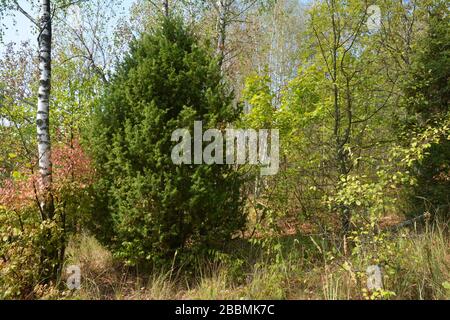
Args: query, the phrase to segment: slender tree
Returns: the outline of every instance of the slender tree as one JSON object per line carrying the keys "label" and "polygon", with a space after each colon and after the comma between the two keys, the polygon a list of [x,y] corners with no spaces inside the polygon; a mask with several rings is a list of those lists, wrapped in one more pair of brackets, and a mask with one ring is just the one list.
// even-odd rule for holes
{"label": "slender tree", "polygon": [[39,53],[39,80],[38,99],[36,123],[37,127],[38,155],[38,161],[41,180],[42,197],[40,207],[44,219],[52,219],[54,214],[54,203],[51,189],[52,187],[52,172],[51,149],[51,143],[49,127],[50,102],[51,82],[51,64],[52,42],[52,36],[51,5],[50,0],[41,0],[40,15],[38,23],[39,33],[38,39]]}
{"label": "slender tree", "polygon": [[[71,4],[66,1],[60,0],[53,1],[51,0],[40,0],[37,7],[39,11],[37,20],[33,17],[33,13],[23,6],[16,0],[10,2],[6,1],[0,2],[0,8],[3,15],[8,12],[19,12],[25,16],[31,23],[37,32],[39,67],[39,79],[36,114],[36,125],[38,157],[39,180],[36,186],[36,197],[37,203],[45,231],[45,240],[42,244],[41,249],[41,254],[40,275],[44,281],[48,281],[55,280],[62,264],[62,260],[63,256],[60,249],[58,237],[59,233],[58,228],[51,227],[55,217],[55,209],[53,192],[52,187],[52,161],[51,152],[50,115],[52,60],[52,19],[54,11],[66,8]],[[33,3],[30,8],[34,8]]]}

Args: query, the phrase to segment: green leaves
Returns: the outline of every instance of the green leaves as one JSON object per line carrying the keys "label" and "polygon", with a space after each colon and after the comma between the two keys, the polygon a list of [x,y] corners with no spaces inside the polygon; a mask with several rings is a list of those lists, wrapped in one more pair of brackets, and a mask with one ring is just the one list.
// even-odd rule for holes
{"label": "green leaves", "polygon": [[[403,91],[405,95],[403,106],[407,116],[400,123],[406,136],[404,140],[412,139],[409,153],[405,158],[409,167],[413,170],[415,180],[410,189],[410,201],[411,211],[417,214],[421,214],[431,206],[439,213],[445,217],[449,216],[450,208],[446,199],[450,185],[448,169],[450,165],[450,140],[446,138],[448,134],[450,87],[448,80],[450,73],[449,59],[450,47],[450,37],[448,32],[449,18],[448,5],[441,1],[432,1],[427,11],[427,32],[419,39],[409,74],[404,85]],[[423,141],[417,141],[416,134]]]}

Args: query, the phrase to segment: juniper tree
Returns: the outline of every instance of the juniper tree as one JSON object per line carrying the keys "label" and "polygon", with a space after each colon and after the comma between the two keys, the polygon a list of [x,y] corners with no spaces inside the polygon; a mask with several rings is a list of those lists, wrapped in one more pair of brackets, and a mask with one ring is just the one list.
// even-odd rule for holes
{"label": "juniper tree", "polygon": [[146,262],[164,263],[171,260],[177,251],[177,256],[192,257],[192,253],[204,254],[222,247],[245,222],[240,195],[240,178],[231,167],[224,165],[174,165],[171,159],[171,151],[176,142],[171,141],[172,132],[179,128],[192,129],[195,120],[203,121],[204,130],[212,127],[222,129],[237,118],[238,112],[231,104],[232,98],[221,76],[220,68],[213,51],[199,42],[179,19],[165,17],[158,28],[144,35],[133,44],[129,55],[119,67],[107,90],[94,121],[92,137],[97,168],[102,177],[97,185],[98,194],[102,195],[97,211],[101,213],[102,221],[111,221],[112,233],[109,240],[117,255],[126,259],[131,265]]}

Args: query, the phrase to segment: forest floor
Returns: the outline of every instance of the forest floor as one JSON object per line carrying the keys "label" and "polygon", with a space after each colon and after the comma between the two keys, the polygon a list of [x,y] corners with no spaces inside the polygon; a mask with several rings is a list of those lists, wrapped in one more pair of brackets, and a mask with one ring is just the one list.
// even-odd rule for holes
{"label": "forest floor", "polygon": [[[295,228],[291,225],[284,236],[263,241],[264,245],[256,245],[247,239],[236,240],[230,245],[232,254],[221,262],[203,262],[195,271],[177,270],[155,271],[146,273],[121,265],[114,259],[112,254],[92,236],[84,234],[71,240],[67,252],[67,265],[78,265],[81,269],[81,290],[59,292],[55,298],[62,299],[369,299],[379,298],[402,299],[450,299],[450,239],[447,224],[435,223],[422,228],[409,230],[405,229],[392,235],[379,244],[377,252],[365,251],[365,256],[378,256],[383,273],[383,287],[377,295],[366,290],[366,277],[364,271],[368,262],[359,254],[355,256],[349,248],[345,254],[339,253],[334,243],[319,237],[292,232]],[[386,225],[396,224],[399,220],[393,216],[386,220]]]}

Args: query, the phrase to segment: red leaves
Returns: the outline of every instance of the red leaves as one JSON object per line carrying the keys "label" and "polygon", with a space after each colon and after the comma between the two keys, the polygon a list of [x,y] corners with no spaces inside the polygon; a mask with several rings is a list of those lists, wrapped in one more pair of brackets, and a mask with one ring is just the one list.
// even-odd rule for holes
{"label": "red leaves", "polygon": [[53,179],[55,188],[61,188],[68,183],[75,184],[80,188],[84,188],[93,182],[94,171],[91,165],[91,161],[87,155],[85,154],[80,145],[78,140],[73,140],[71,145],[60,145],[54,148],[52,152],[53,166]]}
{"label": "red leaves", "polygon": [[19,210],[29,206],[33,203],[33,199],[35,199],[34,186],[36,182],[36,176],[31,175],[25,178],[14,179],[14,178],[4,181],[2,187],[0,187],[0,205],[4,206],[12,210]]}
{"label": "red leaves", "polygon": [[[94,176],[94,172],[89,158],[84,152],[78,140],[73,140],[71,144],[59,144],[54,147],[52,151],[53,167],[53,191],[57,194],[64,189],[69,188],[75,190],[83,189],[92,184]],[[31,206],[39,196],[38,191],[39,176],[37,173],[31,174],[25,168],[13,175],[14,177],[4,181],[0,187],[0,205],[12,210],[19,210]]]}

